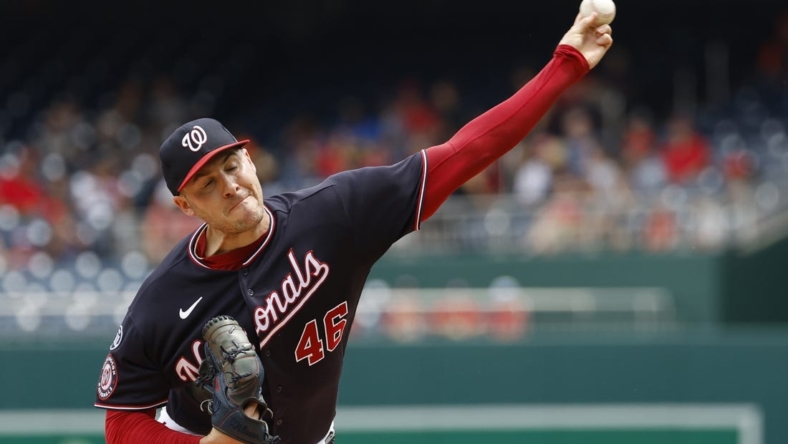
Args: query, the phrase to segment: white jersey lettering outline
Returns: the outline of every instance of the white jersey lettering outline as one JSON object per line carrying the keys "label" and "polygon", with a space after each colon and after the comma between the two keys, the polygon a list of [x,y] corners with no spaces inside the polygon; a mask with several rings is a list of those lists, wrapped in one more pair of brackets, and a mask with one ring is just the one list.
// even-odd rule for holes
{"label": "white jersey lettering outline", "polygon": [[[266,333],[266,337],[260,343],[261,348],[265,345],[270,337],[283,326],[293,316],[324,282],[330,271],[328,264],[315,258],[313,251],[307,252],[304,258],[303,270],[298,264],[293,249],[289,249],[288,256],[293,272],[289,273],[282,281],[279,291],[273,291],[265,298],[266,306],[256,306],[254,311],[255,331],[259,337]],[[297,287],[293,278],[293,273],[297,275],[298,285]],[[289,310],[293,304],[297,304],[293,309]],[[279,322],[279,317],[287,315]]]}
{"label": "white jersey lettering outline", "polygon": [[192,343],[192,352],[197,363],[196,365],[183,356],[180,358],[176,364],[175,369],[177,375],[183,382],[192,382],[196,380],[199,375],[199,367],[203,360],[200,354],[200,350],[202,347],[203,341],[197,340]]}

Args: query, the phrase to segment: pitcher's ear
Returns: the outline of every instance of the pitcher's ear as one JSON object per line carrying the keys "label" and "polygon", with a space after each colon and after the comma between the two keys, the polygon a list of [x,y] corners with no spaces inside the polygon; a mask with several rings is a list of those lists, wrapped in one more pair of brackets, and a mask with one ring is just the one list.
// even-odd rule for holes
{"label": "pitcher's ear", "polygon": [[177,207],[181,209],[186,215],[191,216],[195,216],[195,214],[188,202],[183,196],[179,195],[173,197],[173,201]]}

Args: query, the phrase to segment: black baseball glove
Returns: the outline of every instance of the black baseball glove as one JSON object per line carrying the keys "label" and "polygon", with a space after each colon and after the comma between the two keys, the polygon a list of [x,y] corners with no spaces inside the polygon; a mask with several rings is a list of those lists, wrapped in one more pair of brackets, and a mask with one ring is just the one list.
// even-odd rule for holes
{"label": "black baseball glove", "polygon": [[[204,401],[200,408],[207,405],[213,427],[237,440],[249,444],[274,444],[280,441],[279,437],[271,435],[265,419],[273,415],[262,395],[262,384],[264,377],[264,371],[261,360],[241,327],[231,316],[219,316],[210,320],[203,328],[205,358],[201,364],[196,384],[211,393],[212,399]],[[249,405],[256,405],[259,416],[255,418],[248,416],[244,411]]]}

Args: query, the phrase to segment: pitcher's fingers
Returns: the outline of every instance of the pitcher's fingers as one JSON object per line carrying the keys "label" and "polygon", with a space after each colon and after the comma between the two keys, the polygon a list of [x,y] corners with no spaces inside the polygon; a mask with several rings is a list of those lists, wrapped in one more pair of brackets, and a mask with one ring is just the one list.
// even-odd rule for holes
{"label": "pitcher's fingers", "polygon": [[598,45],[602,46],[607,48],[611,46],[613,42],[612,36],[609,34],[603,34],[602,36],[598,37],[596,41]]}
{"label": "pitcher's fingers", "polygon": [[580,30],[585,31],[593,28],[593,23],[597,21],[598,13],[593,11],[590,15],[583,17],[582,14],[578,14],[575,24]]}
{"label": "pitcher's fingers", "polygon": [[598,36],[600,36],[604,34],[611,34],[612,36],[612,29],[610,25],[609,24],[605,24],[598,27],[597,27],[595,31]]}

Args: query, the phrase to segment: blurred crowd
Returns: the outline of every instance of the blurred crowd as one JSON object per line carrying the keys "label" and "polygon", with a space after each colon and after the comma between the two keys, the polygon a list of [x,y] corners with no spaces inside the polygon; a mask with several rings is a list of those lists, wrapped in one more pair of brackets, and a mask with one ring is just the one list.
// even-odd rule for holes
{"label": "blurred crowd", "polygon": [[[723,104],[695,109],[674,108],[663,116],[646,106],[627,102],[626,51],[611,52],[609,63],[573,87],[527,137],[505,157],[457,191],[457,199],[509,198],[529,217],[522,218],[516,248],[539,255],[587,247],[660,252],[688,248],[706,250],[723,249],[752,218],[780,210],[780,176],[788,165],[784,80],[788,75],[788,20],[762,48],[758,62],[758,75]],[[6,139],[0,157],[0,269],[17,270],[69,261],[88,250],[103,260],[118,260],[128,253],[143,254],[150,265],[160,260],[174,244],[198,226],[199,221],[181,214],[161,180],[157,153],[160,142],[181,122],[211,114],[210,100],[179,90],[170,75],[159,74],[146,81],[132,78],[106,94],[97,106],[88,107],[66,94],[55,97],[36,114],[23,138]],[[316,118],[308,112],[294,114],[285,126],[261,136],[252,122],[228,119],[236,136],[253,139],[248,147],[267,195],[311,185],[340,170],[391,163],[427,147],[444,142],[467,121],[504,97],[480,97],[480,93],[447,80],[406,80],[371,101],[348,90],[330,118]],[[526,67],[511,74],[510,93],[534,76],[534,70]],[[752,113],[760,113],[758,121],[749,125]]]}

